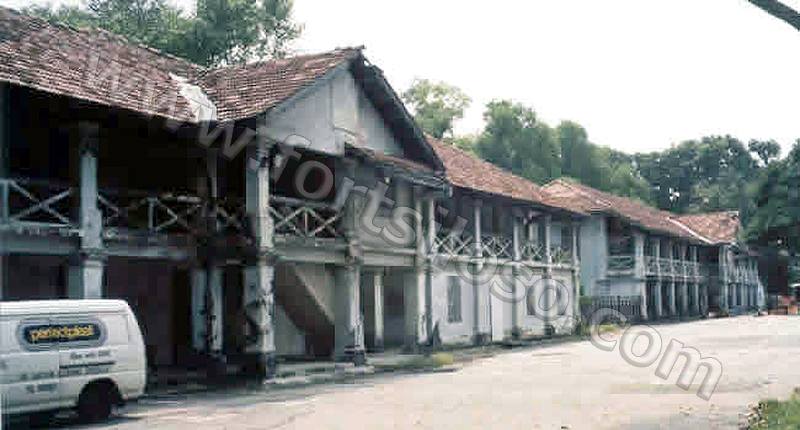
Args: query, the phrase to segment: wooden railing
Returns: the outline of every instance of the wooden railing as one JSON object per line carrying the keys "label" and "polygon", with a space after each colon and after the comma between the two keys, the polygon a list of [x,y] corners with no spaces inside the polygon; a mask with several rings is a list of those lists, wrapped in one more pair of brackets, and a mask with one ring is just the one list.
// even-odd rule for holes
{"label": "wooden railing", "polygon": [[528,242],[524,242],[521,246],[521,256],[523,261],[544,262],[545,260],[545,249],[544,244],[533,241]]}
{"label": "wooden railing", "polygon": [[625,272],[629,271],[634,270],[635,266],[635,257],[632,255],[617,255],[613,256],[609,256],[608,261],[608,272]]}
{"label": "wooden railing", "polygon": [[484,258],[501,259],[513,259],[513,243],[512,239],[506,237],[493,235],[481,235],[481,245]]}
{"label": "wooden railing", "polygon": [[554,265],[562,265],[567,266],[573,264],[571,250],[558,246],[552,246],[551,249],[551,260]]}
{"label": "wooden railing", "polygon": [[653,256],[645,256],[645,271],[646,275],[657,275],[659,272],[659,259]]}
{"label": "wooden railing", "polygon": [[124,192],[101,191],[98,195],[98,206],[102,215],[103,226],[107,233],[112,235],[127,231],[144,232],[151,235],[162,234],[197,234],[200,230],[203,223],[203,211],[205,203],[201,198],[195,196],[166,193],[162,194],[152,194]]}
{"label": "wooden railing", "polygon": [[442,229],[437,232],[434,245],[434,253],[450,256],[470,256],[474,255],[474,237],[464,231],[451,231]]}
{"label": "wooden railing", "polygon": [[11,229],[62,229],[75,230],[77,226],[75,220],[71,218],[73,199],[76,193],[74,188],[49,182],[20,179],[0,179],[0,228]]}
{"label": "wooden railing", "polygon": [[275,235],[291,238],[310,239],[334,239],[342,237],[343,233],[340,226],[341,212],[335,209],[330,205],[318,202],[305,201],[284,197],[275,196],[271,199],[270,212],[273,218]]}

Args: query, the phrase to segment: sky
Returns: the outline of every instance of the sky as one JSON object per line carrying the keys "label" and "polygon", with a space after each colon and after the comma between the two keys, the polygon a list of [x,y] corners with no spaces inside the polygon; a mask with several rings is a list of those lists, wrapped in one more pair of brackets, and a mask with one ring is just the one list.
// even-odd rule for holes
{"label": "sky", "polygon": [[[458,86],[474,100],[457,129],[460,133],[480,131],[485,103],[495,99],[509,99],[531,106],[542,119],[555,126],[560,120],[573,120],[584,126],[593,142],[628,152],[660,150],[680,141],[712,134],[730,134],[743,139],[775,139],[787,150],[800,135],[800,33],[742,0],[495,0],[488,2],[456,0],[414,0],[394,1],[370,0],[295,0],[295,18],[306,27],[295,47],[299,53],[327,51],[336,47],[365,45],[367,58],[382,69],[397,92],[405,90],[416,77],[439,80]],[[33,0],[0,0],[0,4],[15,7],[27,5]],[[171,0],[180,6],[191,7],[195,0]],[[787,4],[800,9],[800,0],[786,0]],[[74,3],[78,0],[56,0],[49,3]]]}

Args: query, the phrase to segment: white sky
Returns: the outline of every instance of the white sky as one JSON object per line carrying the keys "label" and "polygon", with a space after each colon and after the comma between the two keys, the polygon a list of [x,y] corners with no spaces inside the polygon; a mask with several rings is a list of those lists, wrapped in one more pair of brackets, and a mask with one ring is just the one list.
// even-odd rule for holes
{"label": "white sky", "polygon": [[[473,99],[473,106],[458,127],[461,132],[480,130],[484,103],[496,98],[508,98],[533,106],[542,118],[554,125],[563,118],[584,124],[594,142],[630,152],[661,149],[681,140],[712,134],[728,133],[743,138],[776,138],[786,149],[800,134],[800,33],[742,0],[495,0],[488,2],[411,0],[399,1],[357,0],[295,0],[295,18],[305,24],[305,32],[296,46],[300,52],[324,51],[341,46],[366,45],[366,56],[382,69],[399,93],[416,77],[447,81],[464,89]],[[0,0],[0,4],[20,7],[32,0]],[[193,5],[195,0],[172,0],[181,5]],[[799,10],[800,0],[785,0]],[[76,0],[57,0],[50,3],[64,3]]]}

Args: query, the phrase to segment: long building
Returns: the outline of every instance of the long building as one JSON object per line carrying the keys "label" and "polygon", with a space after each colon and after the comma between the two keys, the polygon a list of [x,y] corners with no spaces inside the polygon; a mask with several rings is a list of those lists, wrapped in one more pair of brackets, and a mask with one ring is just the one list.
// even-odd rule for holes
{"label": "long building", "polygon": [[[223,68],[204,68],[99,30],[81,30],[48,23],[0,6],[0,300],[119,297],[132,305],[142,326],[152,367],[226,364],[263,378],[275,375],[278,359],[314,357],[363,363],[368,352],[398,347],[410,351],[442,345],[475,344],[572,332],[580,316],[580,296],[640,296],[642,315],[704,314],[709,307],[743,309],[760,301],[749,299],[757,277],[741,247],[722,234],[709,240],[705,219],[678,219],[641,206],[624,213],[626,198],[604,205],[591,189],[562,181],[541,187],[423,134],[379,69],[357,48]],[[703,270],[703,264],[718,260],[717,284]]]}
{"label": "long building", "polygon": [[610,194],[571,181],[560,179],[546,185],[544,189],[567,207],[589,213],[582,224],[580,237],[583,296],[595,298],[614,298],[631,302],[637,316],[648,320],[668,317],[705,316],[710,311],[717,313],[739,313],[763,308],[765,304],[765,293],[758,274],[757,256],[739,241],[740,223],[738,214],[729,212],[680,216],[654,208],[635,200]]}

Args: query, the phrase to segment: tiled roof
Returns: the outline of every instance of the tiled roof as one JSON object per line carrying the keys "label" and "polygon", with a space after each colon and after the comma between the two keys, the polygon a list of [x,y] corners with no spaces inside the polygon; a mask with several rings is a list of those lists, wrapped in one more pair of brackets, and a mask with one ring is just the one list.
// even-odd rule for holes
{"label": "tiled roof", "polygon": [[545,191],[557,199],[559,203],[572,210],[587,212],[598,212],[617,216],[644,228],[673,236],[702,241],[706,241],[679,223],[671,213],[656,209],[638,201],[632,199],[614,195],[577,183],[560,179],[552,182],[544,187]]}
{"label": "tiled roof", "polygon": [[130,42],[121,37],[102,30],[80,30],[64,26],[50,24],[43,20],[25,15],[8,8],[0,7],[0,80],[22,86],[97,103],[185,121],[191,120],[193,115],[187,102],[179,97],[177,84],[170,74],[192,79],[202,71],[200,67],[188,62]]}
{"label": "tiled roof", "polygon": [[47,22],[0,6],[0,80],[50,93],[191,123],[197,121],[193,107],[180,91],[183,84],[198,86],[215,105],[219,120],[239,120],[262,113],[292,96],[343,62],[356,58],[360,49],[340,49],[327,53],[214,69],[207,69],[184,60],[132,42],[104,30],[92,29],[77,29]]}
{"label": "tiled roof", "polygon": [[539,185],[504,170],[490,163],[451,145],[447,144],[429,136],[428,140],[438,156],[443,162],[445,166],[447,179],[455,186],[484,192],[535,203],[542,205],[580,213],[584,211],[555,204]]}
{"label": "tiled roof", "polygon": [[356,48],[344,48],[321,54],[297,56],[290,58],[210,70],[199,79],[200,86],[205,90],[217,107],[220,120],[231,120],[251,117],[266,111],[282,102],[341,64],[360,56],[360,50]]}
{"label": "tiled roof", "polygon": [[678,217],[679,222],[701,235],[709,239],[712,243],[719,244],[732,244],[737,242],[737,238],[741,225],[738,212],[734,211],[721,212],[691,215],[687,215]]}

